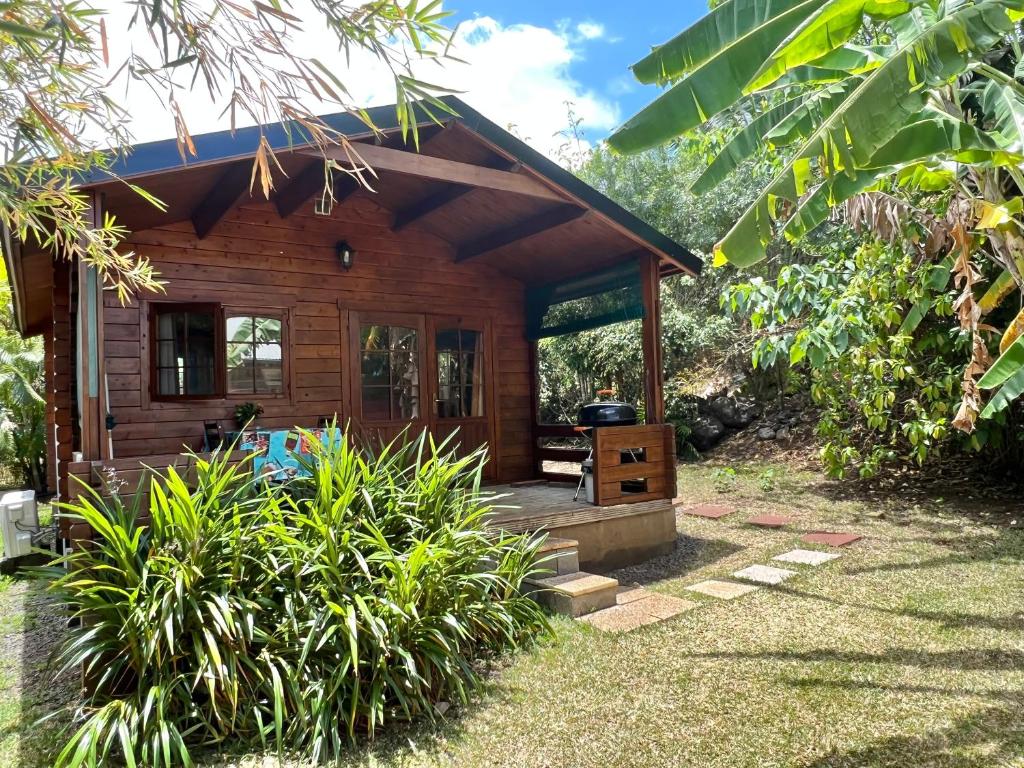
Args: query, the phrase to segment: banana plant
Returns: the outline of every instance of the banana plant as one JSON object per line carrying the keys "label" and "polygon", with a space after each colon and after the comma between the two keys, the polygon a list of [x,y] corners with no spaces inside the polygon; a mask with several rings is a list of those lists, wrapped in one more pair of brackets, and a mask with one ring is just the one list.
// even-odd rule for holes
{"label": "banana plant", "polygon": [[[668,86],[664,92],[608,138],[613,150],[636,153],[730,116],[741,125],[693,186],[702,193],[725,180],[742,161],[759,151],[774,150],[784,159],[777,174],[714,249],[714,263],[749,266],[765,258],[768,245],[780,236],[794,242],[824,221],[834,208],[858,197],[904,183],[922,191],[953,190],[961,204],[962,224],[978,235],[969,238],[1004,270],[977,304],[984,313],[995,308],[1024,283],[1024,221],[1018,205],[1024,182],[1018,169],[1024,162],[1024,86],[1017,79],[1019,67],[1000,68],[1007,58],[1020,61],[1015,25],[1024,17],[1023,0],[728,0],[632,67],[638,81]],[[1019,383],[1012,373],[998,384],[1008,397],[1024,392],[1024,358]],[[996,396],[986,414],[1009,398]],[[990,184],[992,178],[1009,178],[1010,184]],[[977,383],[984,388],[997,379],[991,376]]]}

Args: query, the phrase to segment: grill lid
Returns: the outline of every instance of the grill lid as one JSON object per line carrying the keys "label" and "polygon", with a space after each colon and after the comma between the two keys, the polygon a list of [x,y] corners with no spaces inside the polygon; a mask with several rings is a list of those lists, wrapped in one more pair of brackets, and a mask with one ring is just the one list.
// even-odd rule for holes
{"label": "grill lid", "polygon": [[581,407],[578,416],[579,425],[590,427],[635,425],[637,420],[636,407],[627,403],[611,401],[587,403]]}

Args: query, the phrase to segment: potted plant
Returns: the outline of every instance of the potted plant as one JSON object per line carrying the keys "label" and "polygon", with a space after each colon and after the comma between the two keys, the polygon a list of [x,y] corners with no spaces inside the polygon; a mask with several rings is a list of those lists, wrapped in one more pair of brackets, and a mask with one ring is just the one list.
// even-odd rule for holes
{"label": "potted plant", "polygon": [[252,402],[243,402],[236,406],[234,412],[237,425],[240,430],[248,426],[256,428],[255,420],[263,414],[264,410],[260,404]]}

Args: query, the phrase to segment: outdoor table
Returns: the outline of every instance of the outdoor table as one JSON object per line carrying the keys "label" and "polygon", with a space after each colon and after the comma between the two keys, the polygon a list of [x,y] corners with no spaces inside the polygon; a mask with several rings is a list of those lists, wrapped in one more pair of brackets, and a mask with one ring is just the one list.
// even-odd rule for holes
{"label": "outdoor table", "polygon": [[318,428],[302,432],[296,429],[280,430],[257,429],[244,431],[240,437],[239,450],[254,452],[252,468],[254,477],[275,482],[283,482],[298,476],[310,475],[303,467],[300,459],[308,459],[311,455],[309,440],[319,440],[324,447],[333,441],[339,441],[341,437],[341,428]]}

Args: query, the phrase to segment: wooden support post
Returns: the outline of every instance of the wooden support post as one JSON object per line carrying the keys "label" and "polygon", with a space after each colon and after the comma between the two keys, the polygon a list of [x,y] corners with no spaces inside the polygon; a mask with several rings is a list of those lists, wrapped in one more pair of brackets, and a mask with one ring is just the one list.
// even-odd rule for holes
{"label": "wooden support post", "polygon": [[[75,265],[77,284],[77,334],[76,338],[78,374],[77,381],[81,439],[81,449],[84,460],[110,459],[109,439],[106,423],[107,408],[103,324],[103,285],[95,267],[79,262]],[[103,218],[100,193],[92,192],[89,219],[91,226],[101,227]]]}
{"label": "wooden support post", "polygon": [[663,423],[665,418],[663,390],[663,371],[661,337],[659,260],[656,255],[648,253],[640,256],[642,298],[645,312],[642,324],[642,342],[644,366],[644,389],[646,420],[649,424]]}
{"label": "wooden support post", "polygon": [[543,473],[543,468],[539,443],[538,427],[540,418],[539,409],[539,389],[540,385],[538,361],[538,340],[530,340],[528,362],[530,381],[530,430],[532,473],[532,477],[541,477]]}

